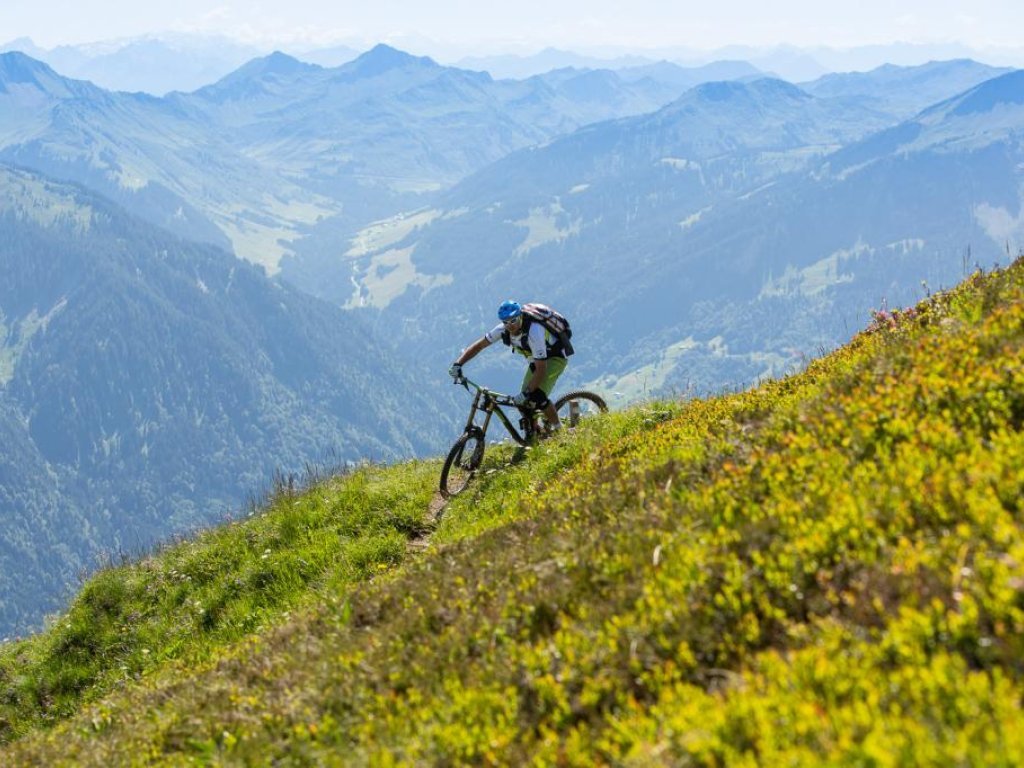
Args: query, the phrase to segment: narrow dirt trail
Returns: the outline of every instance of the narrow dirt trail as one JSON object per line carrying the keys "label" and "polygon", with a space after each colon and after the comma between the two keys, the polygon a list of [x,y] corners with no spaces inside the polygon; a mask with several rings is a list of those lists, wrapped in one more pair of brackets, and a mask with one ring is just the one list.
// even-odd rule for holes
{"label": "narrow dirt trail", "polygon": [[448,500],[443,497],[440,492],[436,492],[428,507],[427,521],[429,528],[407,541],[407,550],[411,553],[418,553],[424,551],[429,547],[431,534],[448,502]]}

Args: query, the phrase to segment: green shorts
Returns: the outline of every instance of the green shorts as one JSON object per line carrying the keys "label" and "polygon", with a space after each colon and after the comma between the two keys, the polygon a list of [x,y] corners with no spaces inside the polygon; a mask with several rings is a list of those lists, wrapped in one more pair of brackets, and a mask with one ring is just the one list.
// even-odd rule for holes
{"label": "green shorts", "polygon": [[[546,360],[547,365],[545,377],[540,384],[540,388],[546,396],[550,397],[555,385],[567,366],[567,359],[563,357],[553,357]],[[532,363],[531,363],[524,376],[520,391],[525,391],[533,374]]]}

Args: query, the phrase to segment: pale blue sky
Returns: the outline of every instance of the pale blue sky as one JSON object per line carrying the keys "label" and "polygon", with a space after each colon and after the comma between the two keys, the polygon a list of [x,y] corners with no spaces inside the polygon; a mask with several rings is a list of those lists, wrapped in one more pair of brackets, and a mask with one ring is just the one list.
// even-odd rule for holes
{"label": "pale blue sky", "polygon": [[1020,48],[1024,26],[1024,0],[848,0],[840,4],[821,0],[709,0],[701,3],[660,0],[520,0],[496,2],[481,0],[178,0],[155,4],[136,0],[4,0],[0,6],[0,43],[27,35],[43,47],[171,31],[217,33],[260,45],[400,43],[421,40],[464,53],[536,50],[547,46],[580,49],[612,46],[639,51],[669,47],[684,47],[707,50],[733,44],[763,46],[783,43],[841,48],[888,42],[937,43],[960,42],[980,50],[996,47]]}

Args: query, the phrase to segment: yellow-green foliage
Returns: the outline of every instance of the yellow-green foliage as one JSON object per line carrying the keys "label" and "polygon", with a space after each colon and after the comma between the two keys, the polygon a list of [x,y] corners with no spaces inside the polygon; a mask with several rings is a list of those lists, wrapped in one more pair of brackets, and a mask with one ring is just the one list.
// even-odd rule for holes
{"label": "yellow-green foliage", "polygon": [[[798,375],[744,393],[613,414],[516,459],[509,448],[489,452],[483,476],[450,506],[423,555],[370,558],[387,566],[384,578],[332,580],[333,598],[321,587],[272,628],[204,644],[200,669],[156,663],[121,689],[86,682],[69,718],[44,731],[17,700],[6,717],[33,727],[2,756],[15,764],[203,763],[320,765],[492,764],[625,765],[1024,765],[1024,438],[1024,261],[1004,271],[976,276],[906,312],[880,313],[870,330]],[[338,487],[319,488],[329,518],[350,504]],[[430,495],[396,466],[393,490],[408,481],[412,511]],[[133,582],[113,572],[100,578],[116,604],[116,583]],[[59,642],[62,623],[21,654]],[[1,691],[19,672],[5,662]]]}

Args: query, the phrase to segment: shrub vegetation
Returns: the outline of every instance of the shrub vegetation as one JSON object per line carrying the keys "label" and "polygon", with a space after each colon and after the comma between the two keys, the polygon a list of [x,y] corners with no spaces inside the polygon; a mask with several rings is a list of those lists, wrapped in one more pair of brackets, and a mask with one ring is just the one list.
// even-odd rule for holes
{"label": "shrub vegetation", "polygon": [[0,725],[8,742],[4,764],[265,764],[308,765],[492,764],[625,765],[1024,765],[1024,302],[1024,261],[1005,270],[981,274],[908,310],[883,313],[848,345],[810,364],[805,372],[740,393],[686,402],[655,403],[599,418],[520,457],[506,446],[489,451],[483,474],[434,521],[430,513],[438,462],[369,467],[278,499],[261,514],[95,577],[49,631],[0,652]]}

